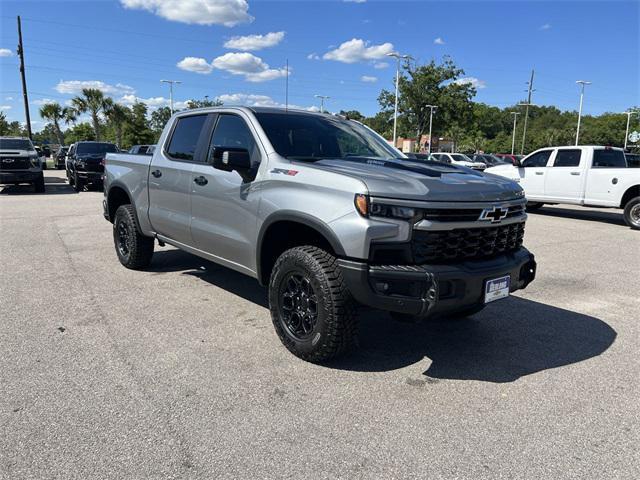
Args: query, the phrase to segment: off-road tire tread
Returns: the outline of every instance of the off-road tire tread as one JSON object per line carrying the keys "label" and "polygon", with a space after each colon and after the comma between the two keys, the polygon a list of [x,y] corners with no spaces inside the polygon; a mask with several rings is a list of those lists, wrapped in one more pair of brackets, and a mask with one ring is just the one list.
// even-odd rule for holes
{"label": "off-road tire tread", "polygon": [[275,279],[284,262],[293,259],[303,263],[311,259],[316,266],[312,269],[317,277],[323,289],[322,293],[331,313],[327,317],[327,333],[323,337],[312,353],[301,352],[296,348],[296,344],[287,336],[279,322],[277,307],[277,302],[273,302],[270,295],[270,308],[273,322],[277,333],[283,344],[295,355],[304,360],[315,363],[324,362],[341,356],[356,346],[357,342],[357,309],[356,304],[344,281],[342,273],[335,256],[324,250],[314,246],[306,245],[287,250],[277,260],[272,272],[269,286],[270,292],[276,291],[278,287],[275,283]]}
{"label": "off-road tire tread", "polygon": [[[151,262],[154,251],[154,238],[143,235],[140,231],[134,207],[130,204],[120,205],[116,211],[113,224],[114,234],[114,245],[116,249],[116,254],[122,265],[129,269],[138,270],[148,267]],[[128,261],[123,261],[117,250],[116,227],[120,217],[124,217],[126,222],[131,224],[134,235],[134,240],[131,245]]]}

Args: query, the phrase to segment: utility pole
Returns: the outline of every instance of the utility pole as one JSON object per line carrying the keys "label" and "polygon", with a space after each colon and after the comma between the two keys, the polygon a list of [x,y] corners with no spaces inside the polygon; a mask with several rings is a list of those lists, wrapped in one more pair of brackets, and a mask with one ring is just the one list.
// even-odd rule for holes
{"label": "utility pole", "polygon": [[24,50],[23,46],[21,24],[21,20],[20,16],[17,16],[18,38],[19,42],[17,50],[20,60],[20,70],[22,85],[24,105],[26,121],[26,125],[29,139],[32,139],[32,135],[30,115],[27,88],[25,75],[24,54]]}
{"label": "utility pole", "polygon": [[434,105],[426,105],[426,107],[430,108],[429,127],[429,144],[428,153],[431,154],[432,148],[432,121],[434,108],[435,109],[439,108],[438,107]]}
{"label": "utility pole", "polygon": [[517,115],[521,114],[519,112],[510,112],[514,117],[512,141],[512,145],[511,154],[512,156],[514,154],[515,146],[515,139],[517,120]]}
{"label": "utility pole", "polygon": [[163,83],[168,83],[170,86],[170,111],[172,115],[174,113],[173,102],[173,85],[176,84],[180,84],[183,82],[176,80],[160,80],[162,84]]}
{"label": "utility pole", "polygon": [[628,149],[627,148],[627,144],[629,132],[630,122],[630,116],[637,112],[631,111],[625,111],[627,112],[622,112],[627,115],[626,129],[624,141],[624,150]]}
{"label": "utility pole", "polygon": [[319,98],[321,102],[320,105],[320,112],[323,113],[324,113],[324,102],[325,100],[330,98],[329,96],[317,95],[318,94],[314,95],[315,98]]}
{"label": "utility pole", "polygon": [[412,57],[408,55],[402,55],[396,52],[386,53],[387,56],[396,58],[397,64],[396,72],[395,91],[394,121],[393,130],[393,146],[396,147],[397,137],[397,123],[398,109],[399,79],[400,59],[411,59]]}
{"label": "utility pole", "polygon": [[521,151],[520,155],[524,154],[525,143],[526,137],[526,132],[528,120],[529,107],[531,103],[532,92],[534,91],[533,87],[534,75],[534,70],[532,69],[530,80],[528,83],[528,96],[526,106],[524,124],[522,142]]}
{"label": "utility pole", "polygon": [[592,82],[581,80],[576,81],[576,83],[581,85],[581,90],[579,107],[578,118],[575,145],[578,146],[580,129],[582,112],[583,105],[584,89],[585,85],[590,85]]}

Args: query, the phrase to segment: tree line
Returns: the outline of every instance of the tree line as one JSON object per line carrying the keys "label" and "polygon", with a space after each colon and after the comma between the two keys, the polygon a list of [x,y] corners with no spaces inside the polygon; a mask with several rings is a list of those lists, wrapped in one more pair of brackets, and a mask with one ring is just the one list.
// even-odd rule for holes
{"label": "tree line", "polygon": [[[507,153],[511,151],[513,128],[513,112],[519,112],[515,135],[516,153],[522,150],[526,153],[542,147],[557,145],[569,145],[575,142],[577,111],[562,111],[554,106],[530,107],[525,142],[523,149],[523,108],[516,101],[512,106],[501,108],[473,101],[477,91],[473,84],[464,80],[464,70],[456,65],[451,58],[446,57],[439,63],[433,60],[421,66],[407,60],[403,65],[399,79],[398,136],[418,139],[429,130],[430,105],[437,105],[432,126],[434,138],[442,137],[452,141],[457,151]],[[64,107],[54,101],[40,107],[40,116],[49,122],[33,139],[37,142],[68,144],[81,140],[100,140],[111,141],[124,148],[137,144],[156,143],[171,114],[169,107],[163,106],[150,112],[146,103],[137,101],[129,107],[123,106],[96,89],[83,89],[81,94],[72,99],[69,106]],[[622,113],[605,113],[597,116],[583,115],[580,137],[580,144],[623,146],[627,116]],[[340,111],[344,116],[361,121],[388,139],[392,137],[395,93],[384,88],[377,99],[381,110],[373,116],[367,117],[356,110]],[[0,135],[26,135],[19,122],[8,122],[0,111]],[[223,105],[219,100],[209,100],[206,96],[204,100],[189,100],[186,108],[195,108]],[[633,115],[630,131],[640,128],[638,115]],[[77,122],[83,113],[89,116],[89,122]],[[640,108],[632,107],[636,112],[640,112]]]}

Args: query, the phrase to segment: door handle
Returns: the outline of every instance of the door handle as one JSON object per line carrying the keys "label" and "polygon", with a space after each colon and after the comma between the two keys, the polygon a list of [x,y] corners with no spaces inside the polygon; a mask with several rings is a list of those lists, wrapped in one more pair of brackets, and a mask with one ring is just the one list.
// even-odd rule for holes
{"label": "door handle", "polygon": [[536,175],[542,175],[545,173],[543,172],[535,172]]}
{"label": "door handle", "polygon": [[570,172],[571,175],[578,176],[580,175],[580,172]]}
{"label": "door handle", "polygon": [[208,182],[208,181],[205,176],[200,176],[195,178],[194,177],[194,181],[197,185],[202,186],[206,185]]}
{"label": "door handle", "polygon": [[162,172],[161,171],[156,169],[150,173],[156,178],[158,178],[162,176]]}

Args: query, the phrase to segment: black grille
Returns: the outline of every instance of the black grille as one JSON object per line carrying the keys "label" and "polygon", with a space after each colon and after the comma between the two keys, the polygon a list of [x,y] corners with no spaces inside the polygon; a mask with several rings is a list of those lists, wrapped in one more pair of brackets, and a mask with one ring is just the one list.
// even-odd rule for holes
{"label": "black grille", "polygon": [[466,229],[457,229],[446,231],[430,231],[414,230],[411,245],[414,262],[418,264],[428,263],[433,264],[467,260],[488,258],[519,249],[523,245],[524,229],[524,222],[501,226]]}
{"label": "black grille", "polygon": [[[422,209],[423,217],[424,218],[431,221],[452,222],[476,221],[480,218],[483,208],[459,209],[447,208],[449,209],[436,208]],[[525,209],[524,205],[513,205],[508,207],[508,213],[506,218],[512,218],[512,217],[524,214]]]}

